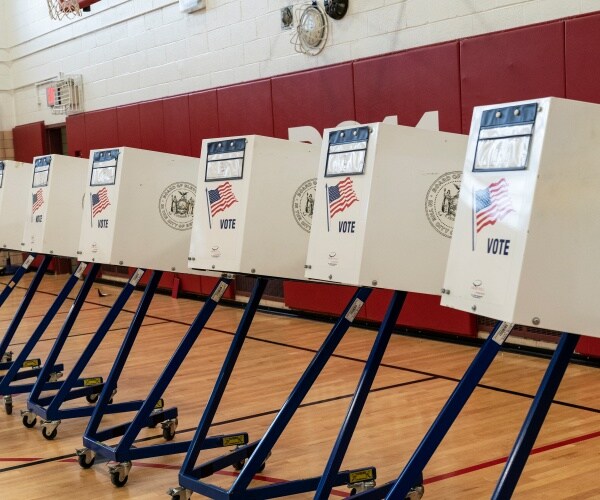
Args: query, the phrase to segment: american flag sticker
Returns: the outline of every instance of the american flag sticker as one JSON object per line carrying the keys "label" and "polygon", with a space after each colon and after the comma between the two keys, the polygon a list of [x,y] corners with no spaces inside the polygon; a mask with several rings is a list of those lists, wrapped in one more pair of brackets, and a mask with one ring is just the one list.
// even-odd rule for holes
{"label": "american flag sticker", "polygon": [[42,189],[40,187],[32,196],[32,214],[36,212],[42,206],[44,202]]}
{"label": "american flag sticker", "polygon": [[353,187],[353,183],[351,177],[347,177],[334,186],[326,186],[326,190],[328,213],[328,222],[338,213],[342,212],[356,202],[359,201]]}
{"label": "american flag sticker", "polygon": [[109,201],[107,188],[102,188],[96,193],[91,193],[91,206],[92,218],[97,216],[99,214],[109,206],[110,206],[110,201]]}
{"label": "american flag sticker", "polygon": [[209,222],[210,224],[210,219],[220,212],[224,211],[238,201],[233,192],[231,182],[225,182],[213,190],[206,190],[210,217],[209,218]]}
{"label": "american flag sticker", "polygon": [[483,189],[474,191],[473,210],[473,217],[474,221],[473,226],[473,249],[475,249],[475,239],[476,235],[487,226],[493,225],[502,220],[509,214],[515,211],[513,207],[509,192],[509,185],[504,177]]}

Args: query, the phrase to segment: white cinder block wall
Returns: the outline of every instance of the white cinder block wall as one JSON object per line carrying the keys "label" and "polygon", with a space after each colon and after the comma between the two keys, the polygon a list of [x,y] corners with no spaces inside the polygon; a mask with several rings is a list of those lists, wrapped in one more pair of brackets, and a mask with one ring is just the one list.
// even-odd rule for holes
{"label": "white cinder block wall", "polygon": [[291,32],[280,29],[280,8],[300,0],[206,0],[206,9],[190,14],[179,12],[178,0],[103,0],[92,6],[92,12],[72,21],[49,21],[46,0],[0,0],[0,130],[9,129],[15,125],[44,120],[48,123],[62,122],[64,118],[51,115],[46,108],[44,95],[38,96],[35,84],[61,73],[83,74],[86,111],[230,84],[404,49],[588,12],[600,9],[600,0],[350,0],[349,14],[341,21],[331,21],[330,38],[324,51],[317,58],[296,53],[290,43]]}

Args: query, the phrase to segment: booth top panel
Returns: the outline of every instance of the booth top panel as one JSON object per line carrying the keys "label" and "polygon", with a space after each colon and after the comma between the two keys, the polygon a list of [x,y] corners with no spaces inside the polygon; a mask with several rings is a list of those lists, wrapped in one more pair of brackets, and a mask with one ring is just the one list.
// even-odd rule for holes
{"label": "booth top panel", "polygon": [[593,168],[600,153],[600,105],[554,98],[532,100],[475,108],[464,168],[456,222],[445,277],[442,304],[509,322],[600,337],[600,312],[596,303],[596,284],[600,278],[600,269],[593,251],[600,243],[600,228],[596,215],[600,208],[600,170]]}
{"label": "booth top panel", "polygon": [[204,140],[203,144],[201,167],[198,180],[199,194],[198,208],[195,212],[190,251],[190,267],[234,273],[243,273],[297,279],[303,278],[312,212],[306,213],[298,208],[314,195],[315,178],[318,166],[318,149],[313,145],[261,136],[251,135]]}
{"label": "booth top panel", "polygon": [[31,184],[32,164],[7,160],[0,162],[0,247],[15,250],[21,250],[23,238],[25,219],[29,204],[29,191]]}
{"label": "booth top panel", "polygon": [[29,196],[23,240],[23,249],[33,252],[76,258],[79,238],[85,175],[88,160],[59,155],[47,155],[34,158],[33,174],[29,186]]}
{"label": "booth top panel", "polygon": [[466,144],[466,136],[381,123],[326,130],[318,175],[315,211],[311,232],[306,274],[307,278],[355,285],[370,286],[431,294],[440,294],[454,217]]}
{"label": "booth top panel", "polygon": [[125,147],[91,151],[87,173],[83,217],[81,221],[80,260],[94,262],[167,271],[188,272],[187,262],[192,222],[196,201],[196,178],[199,160],[195,158]]}

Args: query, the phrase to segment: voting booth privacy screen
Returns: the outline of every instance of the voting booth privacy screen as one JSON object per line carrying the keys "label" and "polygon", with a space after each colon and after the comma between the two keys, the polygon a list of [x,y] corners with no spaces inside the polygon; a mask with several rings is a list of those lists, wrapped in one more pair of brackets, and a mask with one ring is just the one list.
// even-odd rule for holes
{"label": "voting booth privacy screen", "polygon": [[187,263],[193,215],[196,208],[196,180],[198,159],[194,158],[125,147],[91,151],[87,170],[85,194],[83,200],[83,216],[79,223],[81,234],[79,245],[79,259],[88,262],[136,267],[154,270],[188,272]]}
{"label": "voting booth privacy screen", "polygon": [[76,258],[82,210],[82,202],[87,164],[87,160],[54,154],[33,158],[33,170],[29,183],[27,206],[22,248],[30,252]]}
{"label": "voting booth privacy screen", "polygon": [[189,266],[194,268],[233,273],[241,273],[295,279],[303,279],[310,227],[313,214],[316,176],[318,165],[318,148],[312,145],[267,137],[251,135],[251,136],[203,140],[198,186],[198,208],[194,216]]}
{"label": "voting booth privacy screen", "polygon": [[430,294],[440,293],[461,182],[461,173],[466,147],[466,136],[380,123],[362,126],[331,129],[325,131],[317,182],[315,210],[310,238],[306,274],[307,278],[354,285],[369,286]]}
{"label": "voting booth privacy screen", "polygon": [[25,220],[25,215],[29,208],[29,193],[31,186],[33,164],[10,161],[0,161],[0,248],[12,250],[21,250],[22,246]]}
{"label": "voting booth privacy screen", "polygon": [[600,272],[596,249],[600,243],[600,226],[597,215],[600,210],[600,170],[597,165],[600,154],[600,105],[554,98],[474,108],[456,220],[444,283],[443,305],[513,323],[600,337],[600,311],[596,295]]}

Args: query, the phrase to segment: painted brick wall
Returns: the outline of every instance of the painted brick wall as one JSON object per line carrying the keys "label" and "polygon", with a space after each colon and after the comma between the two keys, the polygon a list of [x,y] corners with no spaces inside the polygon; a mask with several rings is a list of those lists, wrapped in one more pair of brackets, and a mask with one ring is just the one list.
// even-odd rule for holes
{"label": "painted brick wall", "polygon": [[600,8],[600,0],[352,0],[348,16],[342,21],[332,22],[328,46],[318,57],[311,57],[296,53],[290,43],[290,32],[281,32],[278,9],[300,0],[206,0],[207,9],[191,14],[180,14],[177,0],[103,0],[91,8],[92,12],[75,21],[50,22],[44,0],[2,0],[0,14],[0,129],[42,120],[51,123],[61,122],[64,118],[53,116],[45,109],[44,96],[37,95],[35,83],[62,73],[82,73],[85,84],[85,110],[93,110],[257,79],[474,35],[592,11]]}

